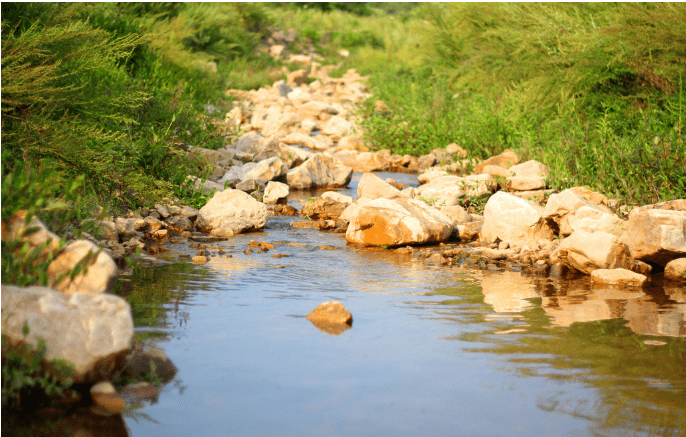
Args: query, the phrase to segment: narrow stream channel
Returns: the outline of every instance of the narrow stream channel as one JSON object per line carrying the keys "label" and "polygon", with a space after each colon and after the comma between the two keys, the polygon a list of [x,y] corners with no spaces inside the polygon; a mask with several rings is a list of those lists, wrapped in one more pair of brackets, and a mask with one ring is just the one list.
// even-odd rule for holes
{"label": "narrow stream channel", "polygon": [[[239,235],[216,244],[232,256],[218,255],[205,265],[193,265],[178,255],[196,253],[186,244],[172,244],[166,256],[174,264],[136,272],[122,288],[133,305],[138,335],[162,348],[179,369],[174,381],[162,387],[158,402],[126,411],[120,431],[101,435],[167,436],[489,436],[686,435],[686,289],[652,287],[643,292],[617,291],[592,291],[585,279],[569,282],[500,270],[478,270],[457,266],[439,266],[389,250],[347,246],[344,235],[291,227],[298,217],[273,216],[264,232]],[[304,317],[316,306],[330,299],[342,302],[354,315],[353,327],[337,336],[322,332]],[[252,239],[276,245],[268,252],[243,253]],[[299,209],[312,192],[289,196],[289,203]],[[417,185],[413,175],[379,174],[405,183]],[[357,174],[344,194],[356,193]]]}

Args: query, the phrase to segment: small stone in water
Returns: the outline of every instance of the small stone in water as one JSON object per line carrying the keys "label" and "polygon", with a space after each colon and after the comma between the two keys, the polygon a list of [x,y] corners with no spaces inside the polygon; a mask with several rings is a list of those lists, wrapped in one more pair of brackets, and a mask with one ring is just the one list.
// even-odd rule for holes
{"label": "small stone in water", "polygon": [[251,247],[259,247],[260,245],[260,243],[256,240],[250,240],[248,244]]}
{"label": "small stone in water", "polygon": [[253,250],[249,248],[250,249],[245,249],[243,252],[244,254],[249,255],[253,253]]}
{"label": "small stone in water", "polygon": [[205,256],[196,256],[192,257],[192,262],[195,264],[203,264],[208,262],[210,260]]}

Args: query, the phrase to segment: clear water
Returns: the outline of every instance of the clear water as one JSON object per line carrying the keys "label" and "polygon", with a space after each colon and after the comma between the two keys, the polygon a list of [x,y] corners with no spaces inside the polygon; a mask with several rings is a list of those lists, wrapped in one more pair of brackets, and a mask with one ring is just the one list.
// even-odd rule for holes
{"label": "clear water", "polygon": [[[527,277],[520,273],[437,266],[383,249],[366,249],[346,244],[344,235],[290,227],[300,217],[271,216],[265,232],[240,235],[218,244],[233,257],[215,256],[205,265],[195,266],[177,258],[179,253],[194,254],[185,244],[171,245],[167,258],[181,263],[142,272],[131,279],[127,294],[137,315],[138,334],[153,339],[180,369],[173,382],[163,387],[157,403],[142,405],[125,413],[119,435],[142,436],[489,436],[686,435],[686,289],[653,287],[641,292],[591,289],[586,279],[564,282],[548,278]],[[320,331],[304,317],[318,304],[331,300],[341,301],[354,315],[352,328],[336,336]],[[243,254],[251,239],[270,242],[277,247],[266,253]],[[273,258],[273,254],[287,254],[291,257]],[[317,193],[303,193],[301,201]],[[288,201],[298,208],[295,196]]]}

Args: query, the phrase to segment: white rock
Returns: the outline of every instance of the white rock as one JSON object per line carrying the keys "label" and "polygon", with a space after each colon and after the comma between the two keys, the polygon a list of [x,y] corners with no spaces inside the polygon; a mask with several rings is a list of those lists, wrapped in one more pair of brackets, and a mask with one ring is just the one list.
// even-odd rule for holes
{"label": "white rock", "polygon": [[228,189],[217,193],[204,207],[199,210],[196,226],[204,232],[209,232],[216,235],[227,236],[243,232],[262,229],[266,225],[267,217],[267,209],[265,205],[246,193],[239,190]]}
{"label": "white rock", "polygon": [[534,242],[539,239],[552,239],[554,234],[543,219],[543,208],[536,204],[504,192],[500,191],[491,196],[484,209],[484,223],[481,233],[481,237],[484,241],[493,242],[499,239],[503,241],[514,242]]}
{"label": "white rock", "polygon": [[289,193],[289,188],[286,184],[278,182],[273,181],[269,181],[265,188],[265,193],[263,199],[263,203],[276,203],[280,199],[286,198]]}

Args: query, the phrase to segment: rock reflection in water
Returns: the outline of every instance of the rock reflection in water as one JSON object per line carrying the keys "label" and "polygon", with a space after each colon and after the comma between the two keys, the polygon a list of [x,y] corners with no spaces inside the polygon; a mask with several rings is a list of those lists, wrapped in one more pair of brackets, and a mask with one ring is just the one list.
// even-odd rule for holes
{"label": "rock reflection in water", "polygon": [[322,332],[329,335],[334,336],[338,336],[352,327],[352,324],[333,324],[322,321],[316,320],[310,320],[310,322]]}
{"label": "rock reflection in water", "polygon": [[485,270],[478,272],[484,296],[484,302],[492,306],[495,312],[499,313],[510,312],[521,312],[534,306],[530,299],[539,297],[536,285],[533,278],[524,276],[521,272],[497,272]]}

